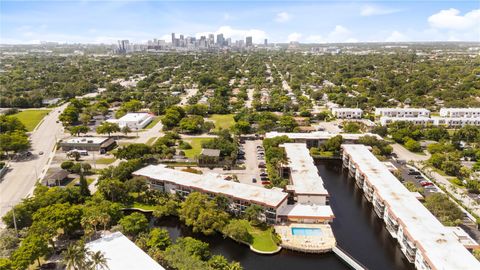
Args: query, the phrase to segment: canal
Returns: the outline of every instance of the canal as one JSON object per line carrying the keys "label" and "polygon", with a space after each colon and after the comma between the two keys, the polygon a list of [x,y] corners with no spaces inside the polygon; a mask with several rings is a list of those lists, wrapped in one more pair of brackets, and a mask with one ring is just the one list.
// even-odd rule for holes
{"label": "canal", "polygon": [[[336,218],[331,225],[339,246],[354,257],[358,261],[369,269],[388,270],[399,269],[414,270],[413,266],[407,262],[395,241],[391,238],[380,219],[377,218],[370,205],[356,187],[353,181],[347,179],[347,172],[342,170],[340,161],[322,161],[317,164],[320,174],[324,181],[325,185],[331,196],[330,203]],[[159,226],[168,230],[173,239],[182,236],[192,236],[209,243],[212,254],[220,254],[231,260],[239,261],[245,270],[258,269],[272,269],[276,270],[299,269],[325,269],[329,270],[350,269],[347,265],[333,253],[323,254],[306,254],[284,250],[275,255],[266,256],[253,253],[245,246],[220,236],[206,237],[202,235],[194,234],[174,218],[160,221]]]}

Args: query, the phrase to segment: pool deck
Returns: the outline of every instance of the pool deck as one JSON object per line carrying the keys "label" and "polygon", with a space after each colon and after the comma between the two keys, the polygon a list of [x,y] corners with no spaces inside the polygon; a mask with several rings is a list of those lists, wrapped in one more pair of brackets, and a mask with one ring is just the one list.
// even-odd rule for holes
{"label": "pool deck", "polygon": [[[330,252],[336,245],[336,241],[330,225],[326,224],[310,224],[291,223],[287,224],[278,225],[274,226],[276,233],[280,236],[282,241],[281,246],[283,248],[302,252],[311,253],[321,253]],[[314,236],[292,235],[292,228],[318,228],[322,232],[320,236]]]}

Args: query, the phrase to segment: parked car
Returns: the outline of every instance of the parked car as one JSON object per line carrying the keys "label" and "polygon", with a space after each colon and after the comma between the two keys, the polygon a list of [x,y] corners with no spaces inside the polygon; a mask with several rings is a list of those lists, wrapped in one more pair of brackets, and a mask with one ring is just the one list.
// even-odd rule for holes
{"label": "parked car", "polygon": [[262,183],[261,181],[262,185],[270,185],[271,184],[270,181],[262,181]]}
{"label": "parked car", "polygon": [[253,184],[254,183],[258,182],[257,181],[257,180],[254,176],[252,179]]}
{"label": "parked car", "polygon": [[419,183],[423,186],[421,187],[432,186],[433,186],[433,183],[427,181],[423,181]]}
{"label": "parked car", "polygon": [[416,171],[410,171],[409,170],[408,175],[420,175],[420,172]]}
{"label": "parked car", "polygon": [[416,175],[415,178],[416,179],[424,179],[424,177],[420,175]]}
{"label": "parked car", "polygon": [[264,182],[265,181],[269,181],[269,178],[267,177],[261,177],[261,181]]}
{"label": "parked car", "polygon": [[265,172],[261,172],[260,175],[261,177],[265,177],[269,175]]}
{"label": "parked car", "polygon": [[42,151],[41,151],[37,154],[42,155],[45,153]]}
{"label": "parked car", "polygon": [[261,168],[266,168],[266,164],[265,163],[261,161],[260,163],[259,161],[258,167]]}

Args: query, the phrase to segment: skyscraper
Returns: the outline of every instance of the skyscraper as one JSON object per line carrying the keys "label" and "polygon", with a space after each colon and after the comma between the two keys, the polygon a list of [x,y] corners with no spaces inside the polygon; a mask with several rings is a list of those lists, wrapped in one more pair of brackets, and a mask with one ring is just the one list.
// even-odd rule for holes
{"label": "skyscraper", "polygon": [[129,40],[118,40],[118,47],[117,51],[122,54],[127,53],[127,52],[129,49]]}
{"label": "skyscraper", "polygon": [[219,46],[224,46],[225,42],[225,40],[223,34],[217,34],[217,40],[216,44]]}
{"label": "skyscraper", "polygon": [[253,46],[252,38],[253,37],[249,36],[247,37],[246,38],[246,42],[245,42],[247,47],[249,47]]}
{"label": "skyscraper", "polygon": [[265,37],[264,42],[264,46],[268,46],[268,41]]}
{"label": "skyscraper", "polygon": [[172,33],[171,36],[171,41],[173,47],[175,43],[175,33]]}

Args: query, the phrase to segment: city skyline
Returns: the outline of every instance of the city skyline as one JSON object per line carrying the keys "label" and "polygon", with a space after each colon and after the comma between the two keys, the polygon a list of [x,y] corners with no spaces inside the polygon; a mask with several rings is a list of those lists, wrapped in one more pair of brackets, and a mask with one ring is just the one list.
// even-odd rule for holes
{"label": "city skyline", "polygon": [[476,1],[466,1],[451,3],[443,1],[402,2],[388,1],[347,1],[333,2],[329,1],[283,2],[278,3],[249,1],[244,3],[237,3],[229,1],[202,2],[198,1],[113,1],[29,2],[3,1],[0,13],[2,27],[1,44],[12,44],[37,43],[44,41],[75,43],[105,43],[116,44],[118,40],[127,39],[135,43],[145,43],[153,38],[169,41],[172,32],[194,37],[223,34],[225,39],[239,40],[252,35],[253,43],[262,44],[266,37],[270,43],[283,43],[294,41],[305,43],[392,42],[431,41],[480,41],[480,10]]}

